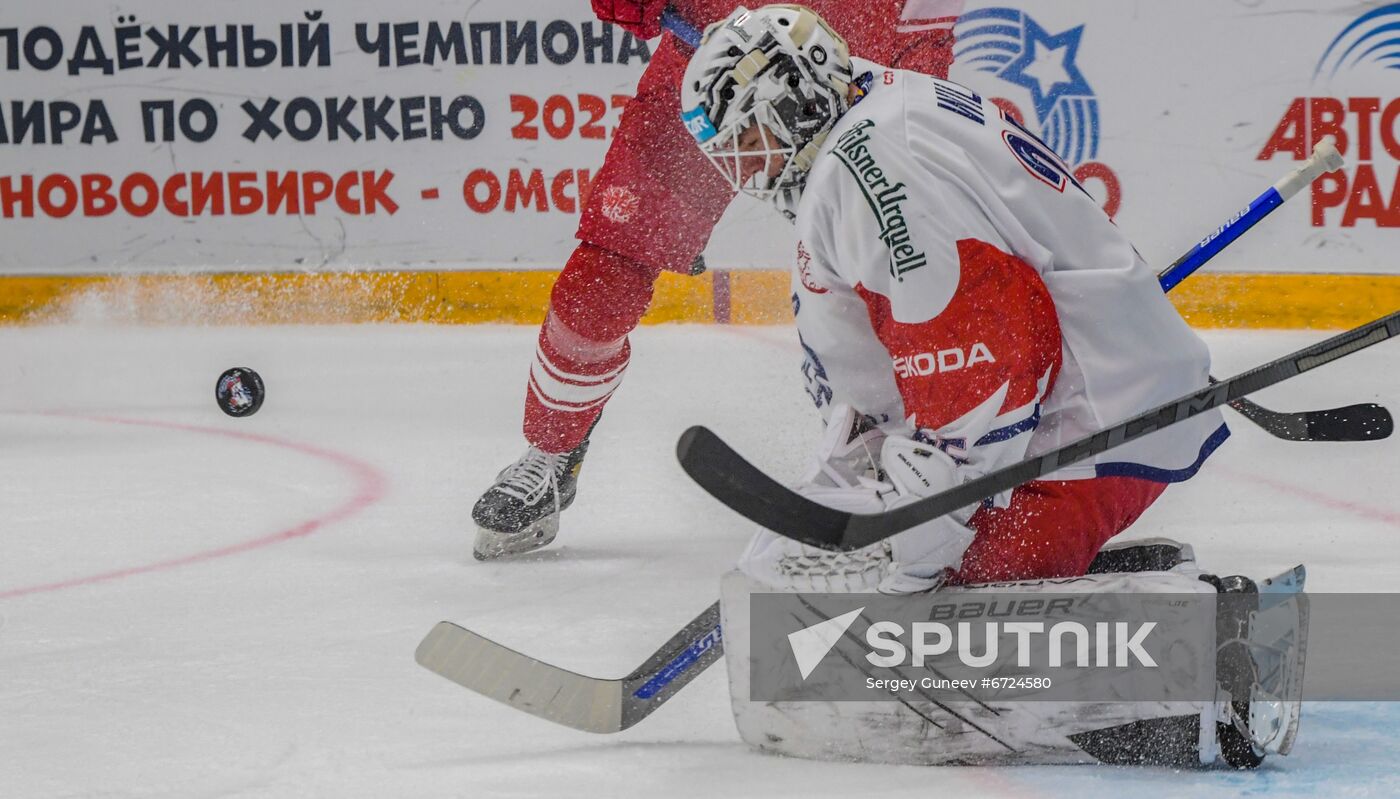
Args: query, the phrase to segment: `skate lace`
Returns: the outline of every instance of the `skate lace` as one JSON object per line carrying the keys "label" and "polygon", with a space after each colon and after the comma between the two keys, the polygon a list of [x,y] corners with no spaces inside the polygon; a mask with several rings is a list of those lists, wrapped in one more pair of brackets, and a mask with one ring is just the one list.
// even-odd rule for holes
{"label": "skate lace", "polygon": [[557,510],[559,502],[557,486],[560,456],[551,455],[531,447],[512,467],[497,487],[501,491],[531,504],[537,501],[546,491],[553,490]]}

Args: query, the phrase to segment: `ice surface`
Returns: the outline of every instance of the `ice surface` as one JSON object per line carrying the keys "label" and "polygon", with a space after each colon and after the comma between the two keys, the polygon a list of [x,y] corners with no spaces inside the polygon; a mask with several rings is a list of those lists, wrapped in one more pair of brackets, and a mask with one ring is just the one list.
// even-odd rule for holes
{"label": "ice surface", "polygon": [[[644,723],[618,736],[598,737],[559,728],[475,696],[414,665],[413,648],[434,622],[447,618],[576,671],[620,676],[710,602],[749,533],[743,522],[688,483],[672,456],[675,439],[690,424],[708,424],[758,463],[784,477],[796,476],[818,432],[796,370],[799,349],[790,328],[648,327],[635,335],[632,371],[596,433],[575,505],[554,548],[515,561],[481,564],[471,560],[469,510],[476,496],[521,449],[520,408],[535,332],[525,328],[412,327],[153,329],[72,326],[0,329],[0,790],[3,797],[406,796],[1034,797],[1397,796],[1394,760],[1400,705],[1310,705],[1295,754],[1253,774],[1100,768],[932,769],[804,762],[757,755],[737,741],[721,669],[713,669]],[[1128,534],[1188,539],[1213,570],[1264,576],[1305,561],[1313,591],[1400,589],[1400,503],[1395,492],[1400,442],[1350,445],[1280,443],[1235,416],[1235,435],[1195,481],[1172,489]],[[1400,345],[1385,344],[1264,393],[1259,400],[1284,410],[1378,401],[1400,408]],[[1211,333],[1220,376],[1323,338],[1315,333]],[[257,368],[267,382],[267,403],[254,418],[229,419],[213,403],[214,379],[234,365]]]}

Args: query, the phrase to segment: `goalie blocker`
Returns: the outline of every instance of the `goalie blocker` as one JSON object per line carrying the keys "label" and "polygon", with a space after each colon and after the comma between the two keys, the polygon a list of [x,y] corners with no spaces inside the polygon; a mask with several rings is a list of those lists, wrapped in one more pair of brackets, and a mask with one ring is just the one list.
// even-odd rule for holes
{"label": "goalie blocker", "polygon": [[[1259,583],[1240,577],[1218,578],[1198,571],[1189,546],[1162,539],[1106,546],[1085,578],[965,587],[938,592],[937,599],[951,603],[991,593],[1034,596],[1077,594],[1186,594],[1209,597],[1216,610],[1214,645],[1173,646],[1172,666],[1198,673],[1215,695],[1163,701],[1004,701],[964,690],[955,700],[946,693],[911,691],[889,701],[761,701],[750,698],[765,669],[790,669],[799,646],[793,637],[755,636],[751,626],[751,596],[771,592],[736,570],[722,581],[721,606],[732,707],[741,738],[762,751],[803,758],[925,765],[984,764],[1017,765],[1088,764],[1257,767],[1267,754],[1287,755],[1295,740],[1299,717],[1307,620],[1303,567]],[[857,633],[869,622],[838,618],[823,627],[824,645]],[[919,674],[949,676],[959,668],[951,652],[926,660]],[[1017,651],[1004,649],[982,674],[1013,674]],[[805,602],[814,613],[800,621],[808,629],[828,619]],[[863,670],[867,666],[843,654],[839,666]],[[818,663],[809,660],[802,667],[804,684]],[[1243,595],[1220,602],[1219,594]]]}

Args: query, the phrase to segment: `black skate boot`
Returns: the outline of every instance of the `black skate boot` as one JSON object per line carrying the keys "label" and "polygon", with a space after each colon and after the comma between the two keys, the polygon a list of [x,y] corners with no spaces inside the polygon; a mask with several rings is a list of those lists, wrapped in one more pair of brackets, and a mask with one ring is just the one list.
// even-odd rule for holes
{"label": "black skate boot", "polygon": [[519,460],[498,474],[496,482],[477,502],[471,515],[478,528],[473,551],[477,560],[485,560],[532,551],[551,543],[558,533],[560,513],[574,502],[578,474],[589,444],[587,440],[571,452],[558,455],[549,454],[531,446]]}

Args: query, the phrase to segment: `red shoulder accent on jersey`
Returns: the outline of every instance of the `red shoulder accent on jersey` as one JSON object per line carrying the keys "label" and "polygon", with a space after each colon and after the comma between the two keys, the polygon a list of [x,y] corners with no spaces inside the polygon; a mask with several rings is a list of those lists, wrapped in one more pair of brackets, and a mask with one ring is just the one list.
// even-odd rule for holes
{"label": "red shoulder accent on jersey", "polygon": [[919,427],[938,428],[954,422],[981,404],[1006,382],[1011,388],[1000,412],[1004,413],[1042,399],[1037,381],[1049,371],[1048,395],[1062,361],[1061,333],[1053,301],[1039,274],[1025,262],[985,242],[969,238],[958,242],[960,269],[958,288],[948,305],[936,318],[917,324],[900,323],[893,318],[890,299],[861,285],[854,287],[867,306],[876,335],[889,351],[906,412],[916,416]]}

